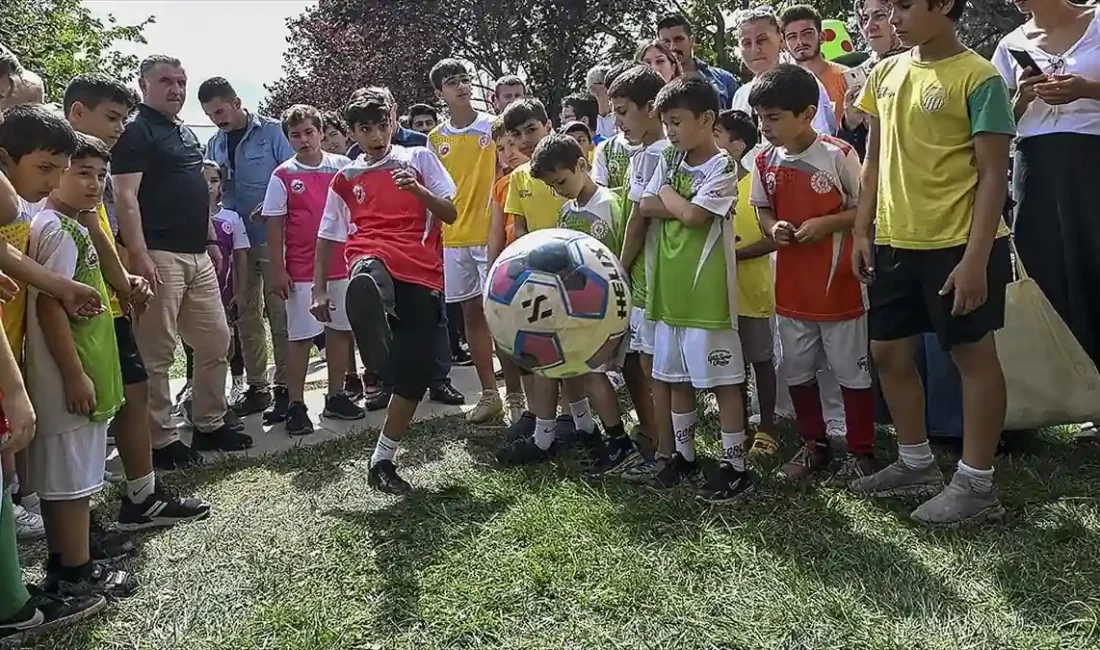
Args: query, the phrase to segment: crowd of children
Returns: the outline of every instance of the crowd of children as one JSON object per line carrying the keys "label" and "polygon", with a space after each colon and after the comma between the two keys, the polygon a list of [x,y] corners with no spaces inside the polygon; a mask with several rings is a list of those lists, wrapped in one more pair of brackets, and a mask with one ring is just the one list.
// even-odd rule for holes
{"label": "crowd of children", "polygon": [[[960,44],[953,29],[964,2],[890,4],[907,51],[877,63],[855,105],[835,112],[820,81],[805,67],[778,62],[781,20],[759,8],[744,15],[737,29],[754,80],[731,98],[742,110],[722,110],[720,92],[703,76],[682,74],[670,49],[659,41],[645,45],[636,60],[601,67],[588,77],[600,96],[572,95],[562,101],[562,129],[555,131],[548,110],[513,77],[496,84],[515,90],[496,116],[474,110],[471,74],[463,61],[445,58],[429,74],[446,119],[426,104],[409,108],[409,125],[426,133],[426,146],[403,132],[392,95],[382,87],[357,90],[338,114],[299,104],[284,112],[281,123],[296,154],[273,173],[262,208],[270,238],[276,290],[286,301],[290,351],[286,431],[297,436],[314,431],[303,396],[311,341],[325,333],[329,378],[324,417],[359,420],[365,412],[343,388],[346,375],[355,373],[353,342],[386,389],[386,418],[371,460],[368,484],[387,493],[411,493],[394,460],[419,402],[436,378],[434,345],[448,303],[458,306],[482,393],[467,419],[480,424],[505,414],[510,425],[497,460],[506,467],[550,460],[565,446],[581,447],[594,472],[665,490],[686,484],[708,503],[738,502],[759,488],[752,474],[780,453],[776,401],[788,392],[802,446],[784,455],[777,478],[796,481],[832,469],[826,484],[869,496],[928,495],[913,517],[927,524],[949,526],[996,517],[1003,511],[992,488],[993,457],[1004,413],[1004,384],[991,333],[1002,325],[1009,256],[1002,217],[1012,116],[1006,86],[991,65]],[[0,216],[6,224],[0,266],[18,282],[0,281],[9,346],[0,344],[0,385],[5,413],[4,451],[20,451],[21,508],[40,510],[49,552],[43,589],[54,598],[29,597],[7,552],[12,518],[6,499],[0,535],[0,603],[22,602],[17,611],[0,611],[0,634],[85,615],[137,589],[136,579],[108,562],[125,554],[126,540],[90,535],[90,498],[101,490],[109,435],[121,451],[127,474],[117,528],[131,530],[204,518],[209,505],[167,494],[152,472],[147,432],[125,410],[143,407],[144,369],[132,362],[129,322],[150,294],[145,280],[127,273],[103,221],[110,150],[134,101],[119,84],[74,80],[64,119],[37,105],[8,109],[0,126]],[[567,227],[595,236],[618,255],[628,273],[633,306],[630,334],[621,354],[594,373],[560,382],[525,372],[503,355],[504,400],[494,377],[494,352],[481,301],[487,269],[509,243],[537,230]],[[967,433],[959,469],[946,489],[928,444],[920,379],[913,363],[913,336],[933,331],[961,368]],[[205,166],[225,312],[232,316],[247,239],[240,216],[220,208],[221,169]],[[899,460],[884,466],[875,457],[872,357],[897,429]],[[702,392],[714,396],[722,442],[717,469],[705,478],[695,439]],[[819,375],[829,370],[839,386],[848,448],[839,463],[831,457]],[[865,160],[833,131],[855,109],[869,125]],[[638,424],[628,432],[609,373],[622,372]],[[750,391],[759,407],[754,433],[748,419]],[[813,23],[813,14],[801,10],[786,17]]]}

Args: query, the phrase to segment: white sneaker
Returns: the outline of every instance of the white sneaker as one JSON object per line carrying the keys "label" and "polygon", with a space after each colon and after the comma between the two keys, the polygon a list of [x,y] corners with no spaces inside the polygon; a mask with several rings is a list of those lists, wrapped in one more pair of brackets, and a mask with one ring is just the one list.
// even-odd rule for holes
{"label": "white sneaker", "polygon": [[231,386],[228,400],[228,404],[234,404],[240,400],[246,389],[245,380],[244,376],[232,376],[231,381]]}
{"label": "white sneaker", "polygon": [[505,395],[505,407],[507,411],[509,420],[509,425],[516,423],[521,417],[526,410],[526,401],[523,393],[510,393]]}
{"label": "white sneaker", "polygon": [[25,542],[36,541],[42,539],[46,536],[43,519],[40,515],[34,513],[19,505],[14,506],[14,516],[17,540]]}
{"label": "white sneaker", "polygon": [[125,477],[124,468],[117,448],[111,448],[106,456],[104,478],[109,483],[117,485],[125,482]]}
{"label": "white sneaker", "polygon": [[616,393],[626,389],[626,383],[622,374],[617,371],[608,371],[606,375]]}
{"label": "white sneaker", "polygon": [[846,439],[847,430],[846,429],[846,423],[841,420],[829,420],[826,424],[826,430],[829,438],[838,439]]}
{"label": "white sneaker", "polygon": [[327,351],[326,353],[327,348],[323,348],[319,350],[319,358],[321,362],[327,362]]}

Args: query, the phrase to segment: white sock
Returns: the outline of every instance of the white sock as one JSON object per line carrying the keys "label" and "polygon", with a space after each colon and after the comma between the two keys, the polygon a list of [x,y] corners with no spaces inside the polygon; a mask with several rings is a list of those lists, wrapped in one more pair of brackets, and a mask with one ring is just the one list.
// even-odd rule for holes
{"label": "white sock", "polygon": [[907,468],[917,470],[926,468],[934,464],[934,458],[928,440],[922,443],[914,445],[898,445],[899,458]]}
{"label": "white sock", "polygon": [[20,505],[25,509],[39,515],[41,514],[41,509],[39,496],[35,493],[29,493],[31,494],[22,495],[21,498]]}
{"label": "white sock", "polygon": [[742,431],[734,433],[728,433],[723,431],[721,434],[723,449],[723,453],[721,463],[730,465],[736,470],[742,472],[746,470],[746,458],[745,443],[747,439],[746,433]]}
{"label": "white sock", "polygon": [[570,403],[570,411],[572,415],[576,429],[588,433],[594,432],[595,428],[595,423],[588,399],[585,398],[579,401]]}
{"label": "white sock", "polygon": [[132,480],[127,480],[126,488],[128,497],[131,503],[138,504],[144,503],[146,499],[153,494],[155,486],[155,473],[151,472],[146,476]]}
{"label": "white sock", "polygon": [[994,471],[992,467],[987,470],[979,470],[972,467],[960,460],[957,466],[957,471],[970,479],[970,482],[975,492],[986,494],[992,490],[992,483]]}
{"label": "white sock", "polygon": [[536,446],[543,451],[548,450],[554,441],[556,434],[556,418],[546,419],[536,418],[536,427],[533,435]]}
{"label": "white sock", "polygon": [[697,414],[695,410],[687,413],[680,413],[672,412],[671,415],[675,438],[675,450],[681,454],[686,461],[693,462],[696,456],[695,451],[695,428],[697,420]]}
{"label": "white sock", "polygon": [[380,435],[371,459],[372,466],[380,461],[385,460],[392,461],[398,449],[399,442],[390,439],[384,435]]}

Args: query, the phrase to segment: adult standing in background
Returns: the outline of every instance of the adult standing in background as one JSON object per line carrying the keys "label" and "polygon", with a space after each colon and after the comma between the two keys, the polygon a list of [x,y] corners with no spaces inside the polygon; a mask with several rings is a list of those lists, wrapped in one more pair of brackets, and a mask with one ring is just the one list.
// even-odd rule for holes
{"label": "adult standing in background", "polygon": [[[274,291],[266,228],[258,214],[274,169],[295,155],[279,121],[247,111],[228,80],[214,76],[199,86],[198,97],[204,112],[219,129],[207,144],[207,157],[220,165],[224,171],[223,188],[223,204],[243,217],[251,246],[248,252],[244,303],[238,307],[242,351],[248,388],[232,408],[241,418],[272,408],[263,415],[266,423],[276,423],[286,419],[289,400],[286,384],[286,368],[288,345],[285,303]],[[273,395],[268,379],[267,337],[263,321],[265,312],[270,329],[275,366]]]}
{"label": "adult standing in background", "polygon": [[738,84],[732,73],[716,66],[711,66],[694,56],[694,44],[691,23],[681,14],[671,14],[660,19],[657,24],[658,38],[673,51],[679,60],[684,75],[697,73],[710,82],[718,94],[720,109],[731,109],[732,99],[738,88]]}
{"label": "adult standing in background", "polygon": [[[868,76],[875,65],[884,58],[906,50],[901,44],[890,21],[889,7],[886,0],[865,0],[856,7],[858,21],[861,33],[871,49],[870,55],[861,66],[864,79]],[[862,160],[865,153],[868,129],[867,122],[869,117],[856,106],[862,84],[847,88],[844,99],[844,116],[841,133],[845,140],[854,145]]]}
{"label": "adult standing in background", "polygon": [[519,77],[515,75],[505,75],[497,80],[494,84],[492,99],[492,104],[497,115],[502,114],[505,108],[513,102],[526,96],[526,87],[524,81]]}
{"label": "adult standing in background", "polygon": [[780,22],[783,38],[789,51],[797,64],[812,73],[825,88],[833,105],[836,124],[840,125],[843,118],[847,85],[844,76],[845,66],[826,60],[822,53],[823,34],[822,17],[816,9],[807,5],[795,5],[784,10],[780,17]]}
{"label": "adult standing in background", "polygon": [[232,451],[251,447],[251,438],[226,424],[225,384],[230,337],[216,276],[215,262],[222,264],[208,212],[208,191],[202,172],[202,151],[195,134],[177,118],[185,102],[187,77],[179,60],[156,54],[141,62],[139,84],[144,99],[113,150],[112,172],[120,237],[128,252],[131,272],[146,277],[155,293],[144,315],[135,324],[135,336],[149,376],[149,404],[153,447],[162,456],[171,454],[177,466],[195,463],[194,452],[179,440],[171,423],[171,399],[168,373],[177,349],[177,333],[194,351],[193,421],[195,428],[194,447]]}
{"label": "adult standing in background", "polygon": [[30,103],[45,103],[45,90],[43,80],[35,73],[22,67],[14,53],[0,43],[0,110],[13,106]]}
{"label": "adult standing in background", "polygon": [[[1080,6],[1064,0],[1015,0],[1016,8],[1032,17],[1002,39],[992,60],[1013,92],[1018,137],[1013,175],[1013,196],[1017,203],[1014,224],[1016,246],[1021,261],[1095,364],[1100,365],[1100,272],[1095,260],[1100,251],[1100,194],[1095,185],[1100,166],[1100,27],[1095,6]],[[1039,68],[1023,67],[1012,52],[1027,54]],[[1093,441],[1100,439],[1094,424],[1086,434]]]}

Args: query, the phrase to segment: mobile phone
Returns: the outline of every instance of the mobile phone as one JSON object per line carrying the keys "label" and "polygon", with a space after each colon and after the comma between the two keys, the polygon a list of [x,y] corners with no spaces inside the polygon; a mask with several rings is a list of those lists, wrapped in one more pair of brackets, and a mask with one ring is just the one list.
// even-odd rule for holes
{"label": "mobile phone", "polygon": [[1013,57],[1020,67],[1026,72],[1030,68],[1037,74],[1042,74],[1042,70],[1032,57],[1027,51],[1014,49],[1008,49],[1009,54]]}
{"label": "mobile phone", "polygon": [[865,85],[867,77],[867,73],[865,68],[861,66],[857,66],[843,71],[844,78],[849,89],[856,87],[861,88]]}

